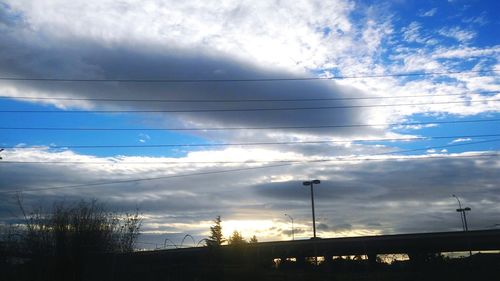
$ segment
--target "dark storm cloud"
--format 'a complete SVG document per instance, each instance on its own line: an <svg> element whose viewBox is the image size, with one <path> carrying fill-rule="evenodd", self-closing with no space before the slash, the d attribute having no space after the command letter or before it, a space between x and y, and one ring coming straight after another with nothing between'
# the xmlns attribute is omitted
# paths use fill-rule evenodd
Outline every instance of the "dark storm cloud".
<svg viewBox="0 0 500 281"><path fill-rule="evenodd" d="M348 197L375 192L378 187L374 187L369 184L363 184L356 182L362 178L352 178L350 179L330 180L321 182L319 185L315 185L314 192L317 197L322 198L339 200ZM310 191L310 187L303 186L302 181L294 181L292 182L265 183L252 187L258 195L280 200L302 200L307 197ZM334 176L333 174L324 173L323 175L327 177Z"/></svg>
<svg viewBox="0 0 500 281"><path fill-rule="evenodd" d="M180 49L154 44L130 42L110 43L61 35L56 37L49 34L35 33L23 23L8 27L0 36L0 75L7 77L47 77L93 79L212 79L293 78L298 76L281 70L259 66L233 58L224 54L191 49ZM261 99L325 98L355 96L364 96L363 92L349 87L336 85L333 81L234 82L184 83L70 83L30 81L16 82L1 81L0 87L14 89L17 93L7 92L14 96L29 93L45 96L61 96L83 98L108 97L122 99ZM165 123L180 121L187 126L297 126L366 123L365 109L357 109L237 112L181 113L164 114ZM58 106L66 107L71 106L100 109L165 110L230 109L335 106L350 103L345 101L328 102L304 102L202 103L204 104L107 102L91 103L59 102ZM323 134L343 136L360 135L359 130L351 128L338 128L330 131L307 129L287 130L286 132ZM365 129L361 135L383 134L383 129ZM265 138L266 134L251 132L239 132L244 136Z"/></svg>
<svg viewBox="0 0 500 281"><path fill-rule="evenodd" d="M287 213L293 216L297 225L308 225L310 221L310 190L299 181L248 185L265 175L300 175L313 174L322 175L320 184L315 187L316 216L319 224L326 225L318 229L319 233L346 232L362 229L368 229L391 233L459 230L461 226L455 210L457 206L452 194L457 194L462 198L462 202L473 210L470 214L471 228L475 229L494 226L500 212L498 190L498 161L494 158L475 159L464 158L460 159L441 159L386 161L315 166L292 166L285 169L240 172L231 175L231 181L219 175L208 175L183 179L175 179L75 189L23 193L24 202L29 206L50 206L55 201L65 200L69 202L86 198L99 198L112 209L120 212L131 211L137 208L142 212L154 216L145 222L145 228L163 230L150 225L179 222L196 225L201 221L209 221L219 214L225 219L252 219L287 220L282 214ZM88 183L107 177L102 171L89 169L76 171L67 166L43 170L48 184L50 176L58 178L60 182L72 182L74 178L85 177ZM24 181L33 182L41 175L37 169L21 170L24 177L8 177L9 173L21 167L5 166L3 171L2 186ZM14 194L2 194L2 203L0 209L3 222L16 219L14 213L19 214ZM176 227L169 227L169 232L175 232Z"/></svg>
<svg viewBox="0 0 500 281"><path fill-rule="evenodd" d="M378 162L368 162L358 165L344 165L341 171L325 169L321 174L328 179L315 186L315 194L320 198L337 201L341 201L350 198L371 197L376 203L380 200L430 200L449 195L453 192L466 193L468 198L473 199L484 196L483 192L492 192L493 198L500 199L499 195L493 192L496 188L495 181L499 178L495 167L497 160L493 159L482 159L480 164L470 159L451 159L405 160ZM309 192L309 187L303 187L301 181L292 181L290 182L264 183L252 187L258 195L280 200L296 200L306 197Z"/></svg>
<svg viewBox="0 0 500 281"><path fill-rule="evenodd" d="M456 201L450 194L457 194L474 209L475 225L479 228L494 224L494 214L499 212L498 204L500 200L497 183L500 179L497 171L498 161L494 158L481 160L471 159L436 159L375 162L353 165L345 165L340 169L331 169L323 167L321 174L325 177L321 183L315 187L316 216L323 218L322 223L331 226L328 230L337 231L348 230L348 225L355 229L359 228L378 229L387 233L422 231L446 231L452 229L459 229L455 210ZM252 187L257 197L273 202L273 206L293 206L292 211L305 217L310 210L309 189L302 186L300 181L265 183ZM296 204L301 202L309 204Z"/></svg>

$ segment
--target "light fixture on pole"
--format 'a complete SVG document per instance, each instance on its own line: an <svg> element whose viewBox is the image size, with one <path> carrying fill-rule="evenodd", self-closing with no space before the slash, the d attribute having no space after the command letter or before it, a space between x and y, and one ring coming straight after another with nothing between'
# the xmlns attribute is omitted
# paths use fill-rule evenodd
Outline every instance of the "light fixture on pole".
<svg viewBox="0 0 500 281"><path fill-rule="evenodd" d="M316 238L316 233L315 216L314 197L314 192L313 190L314 184L320 184L320 180L313 180L311 181L304 181L303 184L305 186L310 186L311 200L312 208L312 212L313 230L313 238Z"/></svg>
<svg viewBox="0 0 500 281"><path fill-rule="evenodd" d="M294 240L294 221L293 217L285 213L284 215L288 217L289 218L290 218L292 225L292 240Z"/></svg>

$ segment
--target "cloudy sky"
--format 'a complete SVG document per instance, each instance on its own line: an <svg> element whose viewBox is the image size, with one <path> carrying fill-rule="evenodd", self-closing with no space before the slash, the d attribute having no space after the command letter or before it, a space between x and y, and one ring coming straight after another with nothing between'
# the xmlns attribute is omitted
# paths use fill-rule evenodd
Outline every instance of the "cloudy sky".
<svg viewBox="0 0 500 281"><path fill-rule="evenodd" d="M144 217L142 242L161 245L166 238L179 245L184 234L193 235L196 241L206 236L212 220L220 214L226 235L238 229L246 238L255 234L261 241L291 239L291 222L285 213L293 217L297 239L312 236L309 190L302 185L303 180L320 179L322 184L315 186L318 235L324 237L461 230L454 193L472 210L469 214L470 229L496 228L500 223L500 80L499 3L495 1L464 0L432 1L403 0L371 1L254 1L84 0L1 1L0 8L0 145L3 149L0 162L0 219L4 224L17 220L16 196L20 191L27 207L49 206L52 202L96 198L121 213L138 208Z"/></svg>

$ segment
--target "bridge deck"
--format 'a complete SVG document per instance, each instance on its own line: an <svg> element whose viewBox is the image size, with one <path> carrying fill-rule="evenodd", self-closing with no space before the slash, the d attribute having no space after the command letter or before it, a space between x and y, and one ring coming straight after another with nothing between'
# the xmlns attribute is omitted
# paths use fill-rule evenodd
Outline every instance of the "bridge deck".
<svg viewBox="0 0 500 281"><path fill-rule="evenodd" d="M263 258L280 257L336 256L345 255L358 255L389 254L405 253L409 254L416 253L429 253L471 251L500 250L500 230L476 230L478 231L458 232L422 233L357 237L331 238L288 241L266 242L245 245L237 249L240 256L250 256ZM209 254L214 251L207 247L188 248L141 252L135 253L140 256L158 256L178 259L187 258L195 258ZM222 246L218 251L224 254L235 252L235 248L231 246Z"/></svg>

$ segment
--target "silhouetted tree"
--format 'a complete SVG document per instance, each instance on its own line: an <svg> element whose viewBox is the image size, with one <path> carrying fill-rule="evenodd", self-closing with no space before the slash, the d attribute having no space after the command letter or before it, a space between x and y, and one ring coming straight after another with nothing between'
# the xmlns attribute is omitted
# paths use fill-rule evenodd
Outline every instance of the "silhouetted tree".
<svg viewBox="0 0 500 281"><path fill-rule="evenodd" d="M254 234L249 241L249 243L258 243L258 240L256 236Z"/></svg>
<svg viewBox="0 0 500 281"><path fill-rule="evenodd" d="M235 230L229 239L228 242L229 245L240 245L248 243L246 241L241 234L241 233Z"/></svg>
<svg viewBox="0 0 500 281"><path fill-rule="evenodd" d="M210 227L210 236L205 240L207 246L220 246L226 241L223 236L222 232L221 221L221 217L219 216L218 215L214 221L214 225Z"/></svg>
<svg viewBox="0 0 500 281"><path fill-rule="evenodd" d="M37 208L27 212L24 207L20 196L18 196L18 203L25 221L16 228L10 228L9 232L1 231L8 235L2 235L1 243L9 247L1 247L0 252L5 252L14 258L21 257L29 261L26 265L26 269L17 273L25 275L24 278L12 278L12 280L20 279L25 280L82 280L84 270L89 270L86 266L92 259L104 257L104 253L132 252L139 235L139 231L142 220L137 212L130 214L119 214L107 211L104 206L95 200L78 202L73 204L55 203L51 209Z"/></svg>
<svg viewBox="0 0 500 281"><path fill-rule="evenodd" d="M134 245L138 238L141 221L138 213L119 215L106 211L103 205L93 200L89 202L81 201L72 207L61 203L55 203L51 211L47 212L40 208L27 214L20 203L25 219L26 232L24 236L27 247L36 255L47 255L76 257L86 253L121 252L133 252Z"/></svg>

